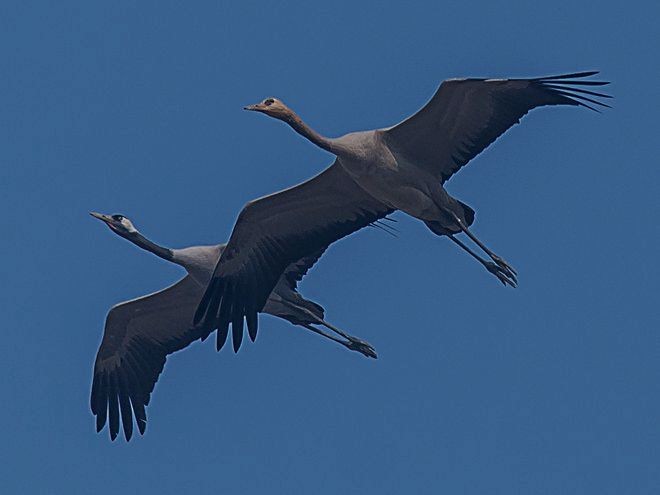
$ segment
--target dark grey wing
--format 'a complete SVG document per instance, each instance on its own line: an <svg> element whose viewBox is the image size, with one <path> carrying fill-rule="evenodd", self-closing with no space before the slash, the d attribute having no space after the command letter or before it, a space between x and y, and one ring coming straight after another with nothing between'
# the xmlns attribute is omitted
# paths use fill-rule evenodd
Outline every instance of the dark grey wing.
<svg viewBox="0 0 660 495"><path fill-rule="evenodd" d="M131 440L134 415L140 434L144 433L146 426L145 407L149 404L150 396L166 361L167 355L184 348L200 337L200 332L191 325L194 312L205 288L196 283L189 275L173 285L159 292L120 304L112 308L106 318L104 335L96 357L90 403L92 412L96 417L96 429L100 432L109 416L110 437L113 441L118 434L120 413L126 440Z"/></svg>
<svg viewBox="0 0 660 495"><path fill-rule="evenodd" d="M217 347L222 348L228 333L229 323L232 324L233 347L236 352L242 341L244 318L247 322L250 339L255 340L257 331L257 316L277 282L288 266L323 249L331 243L348 235L391 213L392 209L368 195L349 176L336 160L333 165L315 177L297 186L265 197L249 203L240 213L228 244L217 265L214 274L195 315L195 323L212 330L218 328Z"/></svg>
<svg viewBox="0 0 660 495"><path fill-rule="evenodd" d="M422 168L444 182L522 118L529 110L546 105L566 105L583 106L593 109L588 103L608 107L604 103L597 101L593 97L609 98L610 96L579 88L579 86L595 86L609 84L605 82L584 80L579 78L591 76L598 72L584 72L532 79L462 79L444 81L430 101L415 114L397 125L384 131L388 144L408 157L413 164Z"/></svg>
<svg viewBox="0 0 660 495"><path fill-rule="evenodd" d="M311 268L320 258L328 247L326 246L309 256L307 256L289 265L285 270L283 276L292 290L296 290L298 284Z"/></svg>

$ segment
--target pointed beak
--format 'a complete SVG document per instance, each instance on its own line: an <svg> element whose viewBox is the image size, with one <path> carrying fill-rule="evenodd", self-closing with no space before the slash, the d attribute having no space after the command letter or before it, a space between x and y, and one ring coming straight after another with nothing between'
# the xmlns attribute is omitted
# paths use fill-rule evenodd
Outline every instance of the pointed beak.
<svg viewBox="0 0 660 495"><path fill-rule="evenodd" d="M259 111L260 109L259 105L258 104L254 104L252 105L248 105L243 108L244 110L251 111Z"/></svg>
<svg viewBox="0 0 660 495"><path fill-rule="evenodd" d="M90 215L106 223L108 223L110 220L110 216L95 212L90 212Z"/></svg>

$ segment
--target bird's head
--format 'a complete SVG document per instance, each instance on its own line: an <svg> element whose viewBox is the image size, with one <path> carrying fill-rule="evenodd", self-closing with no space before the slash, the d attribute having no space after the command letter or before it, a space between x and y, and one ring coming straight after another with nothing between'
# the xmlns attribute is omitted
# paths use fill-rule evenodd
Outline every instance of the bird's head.
<svg viewBox="0 0 660 495"><path fill-rule="evenodd" d="M120 214L107 215L95 212L90 212L90 215L102 221L112 230L123 237L127 237L137 233L137 231L130 219Z"/></svg>
<svg viewBox="0 0 660 495"><path fill-rule="evenodd" d="M269 97L258 103L244 107L245 110L261 112L271 117L286 121L292 116L292 111L280 100L273 97Z"/></svg>

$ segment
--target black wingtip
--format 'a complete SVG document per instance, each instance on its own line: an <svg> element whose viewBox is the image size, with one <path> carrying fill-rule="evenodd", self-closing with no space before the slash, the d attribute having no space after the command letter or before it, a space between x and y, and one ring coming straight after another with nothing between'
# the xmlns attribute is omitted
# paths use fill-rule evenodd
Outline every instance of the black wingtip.
<svg viewBox="0 0 660 495"><path fill-rule="evenodd" d="M204 323L205 317L209 312L210 307L213 300L213 295L223 288L221 288L221 279L212 279L208 285L198 305L193 318L193 326L198 327Z"/></svg>
<svg viewBox="0 0 660 495"><path fill-rule="evenodd" d="M561 95L574 100L577 104L588 108L595 111L599 111L598 110L582 102L585 101L603 107L608 108L612 108L611 106L593 99L577 94L572 93L567 89L566 91L558 90L554 90L554 92Z"/></svg>
<svg viewBox="0 0 660 495"><path fill-rule="evenodd" d="M601 72L597 70L593 70L591 71L587 71L572 73L555 75L551 76L545 76L532 79L535 80L540 81L547 80L555 80L562 79L579 78L588 77L599 74Z"/></svg>
<svg viewBox="0 0 660 495"><path fill-rule="evenodd" d="M611 84L609 81L597 81L587 80L589 81L581 80L543 80L539 81L534 81L546 85L551 84L567 86L603 86Z"/></svg>
<svg viewBox="0 0 660 495"><path fill-rule="evenodd" d="M203 308L200 304L197 309L194 315L193 320L193 328L198 329L203 325L201 325L205 312L205 308Z"/></svg>
<svg viewBox="0 0 660 495"><path fill-rule="evenodd" d="M240 319L235 319L232 323L232 337L233 349L236 354L240 348L242 342L243 334L243 318L241 314Z"/></svg>
<svg viewBox="0 0 660 495"><path fill-rule="evenodd" d="M585 80L585 78L599 74L599 71L585 71L583 72L547 76L531 79L530 81L542 84L546 86L551 84L565 87L568 86L603 86L611 83L608 81L603 81Z"/></svg>
<svg viewBox="0 0 660 495"><path fill-rule="evenodd" d="M143 436L146 430L147 422L145 419L139 418L136 421L138 428L140 434Z"/></svg>
<svg viewBox="0 0 660 495"><path fill-rule="evenodd" d="M205 318L207 311L207 307L208 301L203 301L199 303L199 304L195 312L193 319L193 328L199 328L203 326Z"/></svg>
<svg viewBox="0 0 660 495"><path fill-rule="evenodd" d="M228 325L224 325L224 326L218 328L216 336L216 351L219 352L223 347L226 341L228 334Z"/></svg>
<svg viewBox="0 0 660 495"><path fill-rule="evenodd" d="M253 311L249 311L246 317L248 330L248 334L252 342L255 342L257 336L258 328L258 318L257 313Z"/></svg>
<svg viewBox="0 0 660 495"><path fill-rule="evenodd" d="M207 298L207 294L209 294L209 287L206 291L202 299L199 303L193 317L193 327L199 327L203 320L206 313L207 308L210 297L210 294Z"/></svg>
<svg viewBox="0 0 660 495"><path fill-rule="evenodd" d="M559 90L570 90L571 92L575 92L603 98L613 99L614 97L612 95L586 90L579 88L568 88L564 86L557 85L550 83L544 83L544 87Z"/></svg>

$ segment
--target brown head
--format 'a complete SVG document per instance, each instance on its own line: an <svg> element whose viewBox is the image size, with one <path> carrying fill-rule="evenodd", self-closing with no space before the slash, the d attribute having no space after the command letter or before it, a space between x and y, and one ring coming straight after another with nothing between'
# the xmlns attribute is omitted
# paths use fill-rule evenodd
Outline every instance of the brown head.
<svg viewBox="0 0 660 495"><path fill-rule="evenodd" d="M295 112L288 107L280 100L274 97L270 97L263 100L262 102L244 107L245 110L256 111L285 122L297 132L318 146L332 153L337 154L345 151L334 144L335 140L329 139L322 136L305 124Z"/></svg>
<svg viewBox="0 0 660 495"><path fill-rule="evenodd" d="M289 121L293 114L293 112L280 100L274 97L270 97L263 100L262 102L244 107L245 110L260 112L277 119L285 121Z"/></svg>

